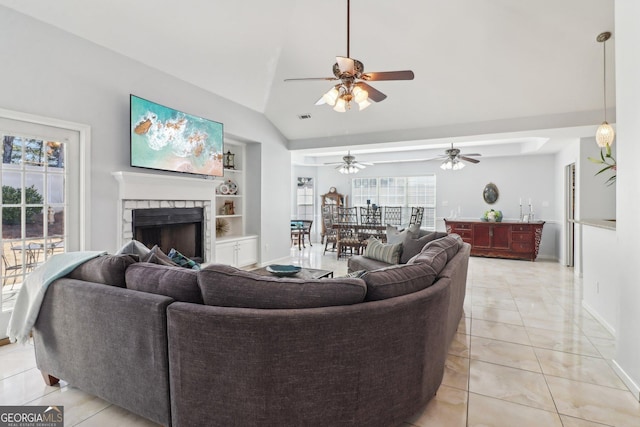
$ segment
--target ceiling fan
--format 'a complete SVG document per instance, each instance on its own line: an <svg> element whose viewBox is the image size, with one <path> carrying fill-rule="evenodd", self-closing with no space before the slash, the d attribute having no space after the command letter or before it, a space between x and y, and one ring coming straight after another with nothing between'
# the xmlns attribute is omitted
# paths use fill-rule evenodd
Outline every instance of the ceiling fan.
<svg viewBox="0 0 640 427"><path fill-rule="evenodd" d="M367 166L372 166L372 163L360 162L356 161L354 156L350 155L350 150L347 155L343 157L343 162L335 162L323 163L326 165L339 165L335 168L341 173L346 174L350 174L359 172L359 170L363 169Z"/></svg>
<svg viewBox="0 0 640 427"><path fill-rule="evenodd" d="M444 161L440 167L444 170L458 170L462 169L465 165L462 160L472 163L476 164L480 162L479 160L472 158L473 157L482 156L478 153L461 153L459 149L453 147L453 142L450 148L445 150L445 154L428 160L444 159Z"/></svg>
<svg viewBox="0 0 640 427"><path fill-rule="evenodd" d="M360 111L369 106L372 102L379 102L386 99L386 95L365 82L372 81L397 80L414 80L414 74L411 70L364 73L364 63L350 57L350 0L347 0L347 57L337 56L336 62L333 66L333 73L335 77L285 79L285 81L306 80L313 80L340 81L320 98L315 105L329 104L335 111L344 112L351 107L351 101L357 102Z"/></svg>

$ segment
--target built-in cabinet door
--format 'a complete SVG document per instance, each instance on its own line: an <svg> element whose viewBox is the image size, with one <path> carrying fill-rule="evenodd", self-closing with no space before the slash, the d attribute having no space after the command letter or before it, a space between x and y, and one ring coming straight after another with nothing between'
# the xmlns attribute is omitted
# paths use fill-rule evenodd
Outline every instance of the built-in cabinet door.
<svg viewBox="0 0 640 427"><path fill-rule="evenodd" d="M247 239L238 241L237 246L237 266L242 267L249 265L257 263L257 239Z"/></svg>
<svg viewBox="0 0 640 427"><path fill-rule="evenodd" d="M236 242L223 242L221 243L216 243L215 260L216 263L229 265L236 266Z"/></svg>

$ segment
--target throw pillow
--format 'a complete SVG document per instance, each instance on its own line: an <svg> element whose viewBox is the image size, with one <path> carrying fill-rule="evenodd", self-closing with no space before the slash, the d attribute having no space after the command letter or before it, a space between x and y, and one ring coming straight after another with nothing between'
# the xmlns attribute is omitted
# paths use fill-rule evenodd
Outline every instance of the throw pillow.
<svg viewBox="0 0 640 427"><path fill-rule="evenodd" d="M141 261L147 263L151 263L168 266L179 266L169 258L158 246L159 245L154 245L152 249L149 252L149 253L142 257Z"/></svg>
<svg viewBox="0 0 640 427"><path fill-rule="evenodd" d="M74 279L98 283L120 287L126 287L125 272L130 265L134 264L137 260L126 253L121 255L103 255L88 261L75 268L67 277Z"/></svg>
<svg viewBox="0 0 640 427"><path fill-rule="evenodd" d="M293 309L349 305L363 302L367 291L365 282L361 279L349 278L302 279L294 278L283 278L271 276L264 276L221 264L212 264L198 272L198 281L203 298L205 304L225 307L237 307L267 309Z"/></svg>
<svg viewBox="0 0 640 427"><path fill-rule="evenodd" d="M173 262L180 266L185 268L189 268L195 270L200 270L200 265L196 262L185 256L178 251L173 248L169 252L168 256Z"/></svg>
<svg viewBox="0 0 640 427"><path fill-rule="evenodd" d="M402 243L409 232L415 233L419 233L420 229L420 225L414 224L401 231L399 231L397 227L388 225L386 227L386 236L387 242L393 244L398 243Z"/></svg>
<svg viewBox="0 0 640 427"><path fill-rule="evenodd" d="M114 255L129 254L137 255L141 258L147 255L151 250L145 246L142 242L135 240L131 240L122 246Z"/></svg>
<svg viewBox="0 0 640 427"><path fill-rule="evenodd" d="M402 243L392 244L384 244L374 237L371 237L368 241L364 255L365 257L385 262L389 264L399 264L400 254L402 250Z"/></svg>
<svg viewBox="0 0 640 427"><path fill-rule="evenodd" d="M345 275L341 277L348 278L360 278L368 271L366 270L358 270L345 274L347 275Z"/></svg>
<svg viewBox="0 0 640 427"><path fill-rule="evenodd" d="M382 300L412 293L426 288L432 285L436 279L437 275L435 271L427 264L411 264L403 265L401 264L367 272L363 277L367 285L367 290L366 301Z"/></svg>
<svg viewBox="0 0 640 427"><path fill-rule="evenodd" d="M403 242L403 247L401 256L400 261L401 264L406 264L409 260L420 252L426 244L435 239L437 233L432 232L420 237L420 233L414 233L409 231L406 236Z"/></svg>
<svg viewBox="0 0 640 427"><path fill-rule="evenodd" d="M197 271L193 270L189 270L176 266L170 267L148 263L138 263L130 266L125 272L126 286L127 288L144 292L168 296L178 301L203 304L203 300L198 283Z"/></svg>

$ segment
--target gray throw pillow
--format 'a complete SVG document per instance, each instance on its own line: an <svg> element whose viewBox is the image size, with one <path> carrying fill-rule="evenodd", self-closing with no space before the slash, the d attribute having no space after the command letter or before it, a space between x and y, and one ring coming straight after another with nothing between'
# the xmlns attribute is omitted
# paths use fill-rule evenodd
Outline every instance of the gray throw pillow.
<svg viewBox="0 0 640 427"><path fill-rule="evenodd" d="M154 245L154 247L150 250L148 254L141 259L142 262L162 265L169 266L180 266L176 263L157 246L159 245Z"/></svg>
<svg viewBox="0 0 640 427"><path fill-rule="evenodd" d="M409 232L415 233L419 233L420 229L420 225L414 224L401 231L399 231L397 227L388 225L386 227L386 237L387 243L395 244L396 243L402 243Z"/></svg>
<svg viewBox="0 0 640 427"><path fill-rule="evenodd" d="M125 276L127 288L144 292L168 296L178 301L203 304L203 298L198 284L197 271L175 266L167 266L148 263L138 263L130 266L126 271Z"/></svg>
<svg viewBox="0 0 640 427"><path fill-rule="evenodd" d="M119 287L126 287L125 272L129 266L137 262L135 258L127 254L120 255L105 255L94 258L82 264L74 269L67 277L74 279L104 284Z"/></svg>
<svg viewBox="0 0 640 427"><path fill-rule="evenodd" d="M406 264L409 260L420 252L426 244L430 242L436 238L436 232L432 232L420 237L420 233L414 233L409 231L406 236L403 242L402 251L400 262L402 264Z"/></svg>
<svg viewBox="0 0 640 427"><path fill-rule="evenodd" d="M363 302L367 291L365 282L361 279L353 278L335 278L313 279L283 278L272 276L263 276L247 271L240 270L231 266L220 264L212 264L198 272L198 281L205 304L214 306L256 308L263 309L292 309L349 305Z"/></svg>
<svg viewBox="0 0 640 427"><path fill-rule="evenodd" d="M402 250L402 243L392 244L384 244L374 237L368 238L368 242L364 254L365 257L385 262L389 264L398 264L400 259L400 254Z"/></svg>
<svg viewBox="0 0 640 427"><path fill-rule="evenodd" d="M139 241L135 240L131 240L123 245L114 255L128 254L132 254L137 255L141 258L147 255L150 251L144 244Z"/></svg>

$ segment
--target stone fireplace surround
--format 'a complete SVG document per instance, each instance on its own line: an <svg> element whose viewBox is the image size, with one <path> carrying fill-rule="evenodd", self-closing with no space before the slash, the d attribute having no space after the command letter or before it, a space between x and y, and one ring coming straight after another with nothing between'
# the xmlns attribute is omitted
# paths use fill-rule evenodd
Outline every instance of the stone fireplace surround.
<svg viewBox="0 0 640 427"><path fill-rule="evenodd" d="M117 224L118 247L133 239L132 228L132 210L138 209L202 207L204 212L204 237L203 242L204 262L211 262L214 252L215 238L215 216L213 207L215 206L215 187L217 183L211 178L185 176L165 175L150 173L143 173L119 171L112 173L119 185Z"/></svg>

